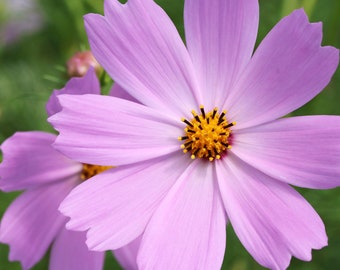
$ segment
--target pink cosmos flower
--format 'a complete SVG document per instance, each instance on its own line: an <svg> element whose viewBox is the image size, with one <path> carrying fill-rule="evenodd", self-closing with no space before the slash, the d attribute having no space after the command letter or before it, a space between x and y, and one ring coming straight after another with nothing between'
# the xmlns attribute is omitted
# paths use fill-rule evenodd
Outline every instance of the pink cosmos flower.
<svg viewBox="0 0 340 270"><path fill-rule="evenodd" d="M0 165L0 190L7 191L25 190L9 207L2 218L0 225L0 242L7 243L10 247L9 260L18 260L22 265L23 269L29 269L42 259L48 248L52 245L49 270L74 270L79 269L98 270L103 268L105 254L101 252L89 251L85 243L85 234L83 233L66 230L64 225L68 219L58 211L59 204L74 187L92 175L104 169L98 166L85 165L67 158L52 147L56 135L43 132L35 131L31 132L17 132L0 146L4 156L3 161ZM92 68L84 78L70 80L64 89L54 91L47 105L47 110L50 116L60 109L56 96L62 93L82 94L87 93L99 94L100 88L94 71ZM123 266L127 265L132 269L137 269L135 265L136 257L132 257L139 243L135 241L117 251L116 257Z"/></svg>
<svg viewBox="0 0 340 270"><path fill-rule="evenodd" d="M114 171L107 171L76 187L61 204L60 210L72 219L66 224L68 228L87 232L87 243L90 249L99 251L118 248L141 236L141 243L136 260L140 269L220 269L226 246L226 224L231 223L239 239L252 256L263 266L273 269L285 269L293 256L305 260L311 260L311 249L319 249L328 244L323 222L311 206L291 185L310 188L325 189L337 187L340 183L340 116L309 116L278 119L309 101L327 85L338 65L339 51L332 47L321 47L322 32L320 23L309 23L304 10L297 10L283 19L272 29L253 54L259 17L258 0L186 0L184 10L186 48L175 27L162 9L150 0L130 0L124 5L115 0L105 0L105 16L93 14L86 15L85 21L91 47L96 58L113 79L142 103L138 104L112 97L89 95L79 97L63 95L59 97L63 110L49 120L60 133L54 146L66 155L81 162L103 165L119 165Z"/></svg>

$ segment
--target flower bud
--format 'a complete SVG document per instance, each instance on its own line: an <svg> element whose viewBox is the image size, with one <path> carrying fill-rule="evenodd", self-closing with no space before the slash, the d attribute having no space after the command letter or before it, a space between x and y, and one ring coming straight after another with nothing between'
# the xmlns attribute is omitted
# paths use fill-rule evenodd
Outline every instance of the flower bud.
<svg viewBox="0 0 340 270"><path fill-rule="evenodd" d="M102 71L102 67L100 65L94 57L91 51L84 51L82 52L78 52L76 53L68 60L67 65L67 73L69 77L80 77L84 76L87 72L90 66L93 66L98 76L100 75Z"/></svg>

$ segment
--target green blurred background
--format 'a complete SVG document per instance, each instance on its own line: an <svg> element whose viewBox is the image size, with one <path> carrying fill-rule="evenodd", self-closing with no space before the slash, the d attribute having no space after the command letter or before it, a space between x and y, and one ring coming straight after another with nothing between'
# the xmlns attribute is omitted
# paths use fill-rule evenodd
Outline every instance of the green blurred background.
<svg viewBox="0 0 340 270"><path fill-rule="evenodd" d="M65 69L65 63L75 52L89 48L83 25L82 15L90 12L97 13L102 13L103 7L103 0L57 0L1 0L0 7L0 143L17 131L36 130L53 131L46 121L45 104L52 90L62 88L67 80ZM340 0L278 0L274 1L260 0L260 21L258 42L263 39L266 33L277 23L279 19L288 14L294 9L304 7L311 21L322 21L324 33L323 45L330 45L340 48ZM289 269L304 269L308 270L331 269L340 269L340 189L322 191L298 189L315 208L324 220L329 238L329 246L319 251L313 251L313 262L304 262L293 259ZM317 114L333 114L340 115L340 73L339 68L331 82L321 94L302 108L292 114L296 115ZM228 226L227 249L223 269L239 270L262 269L251 257L241 245L230 226ZM158 0L157 2L164 8L173 20L183 36L183 0ZM20 264L16 262L8 262L8 246L0 244L0 270L21 269ZM18 193L0 193L0 217L9 205ZM111 254L107 253L105 264L105 269L120 269ZM33 270L48 269L48 256L35 266ZM7 7L6 2L18 3L19 10ZM27 28L33 28L21 30L22 24ZM10 36L5 34L9 30ZM30 4L35 4L34 9ZM12 33L18 32L17 36ZM28 25L27 20L32 23Z"/></svg>

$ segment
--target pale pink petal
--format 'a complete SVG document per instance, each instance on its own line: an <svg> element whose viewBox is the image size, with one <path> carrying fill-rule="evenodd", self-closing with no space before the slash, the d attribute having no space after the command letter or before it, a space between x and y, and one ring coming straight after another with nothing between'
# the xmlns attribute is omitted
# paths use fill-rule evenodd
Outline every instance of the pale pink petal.
<svg viewBox="0 0 340 270"><path fill-rule="evenodd" d="M137 261L140 269L220 269L223 261L226 241L226 216L220 196L214 170L210 163L198 160L191 163L184 172L162 202L148 224L142 239Z"/></svg>
<svg viewBox="0 0 340 270"><path fill-rule="evenodd" d="M75 185L76 179L70 179L61 183L56 183L29 190L20 195L9 207L2 218L0 226L0 242L8 244L10 248L9 260L13 261L19 260L24 269L29 269L41 259L60 230L66 222L66 218L59 213L57 209L59 204L66 195Z"/></svg>
<svg viewBox="0 0 340 270"><path fill-rule="evenodd" d="M321 23L309 23L306 15L303 10L296 10L290 15L281 20L272 30L262 42L256 51L251 61L234 87L234 91L229 95L224 107L228 112L229 118L238 123L235 128L240 128L252 126L273 120L286 114L298 108L316 96L329 82L338 65L339 59L339 52L336 48L330 47L321 47L322 32Z"/></svg>
<svg viewBox="0 0 340 270"><path fill-rule="evenodd" d="M123 247L113 251L113 253L115 257L121 266L126 270L136 270L138 269L137 262L137 256L140 245L140 244L142 237L140 236L128 244L124 246Z"/></svg>
<svg viewBox="0 0 340 270"><path fill-rule="evenodd" d="M241 242L256 261L265 267L272 269L286 269L290 262L292 256L308 261L311 260L311 249L319 249L327 245L327 238L323 222L315 211L302 196L286 183L279 182L248 165L239 159L231 153L226 159L217 164L217 176L225 208L233 228Z"/></svg>
<svg viewBox="0 0 340 270"><path fill-rule="evenodd" d="M125 5L115 0L105 0L105 17L93 14L85 15L85 24L92 52L98 61L113 79L143 104L168 112L175 111L178 118L185 117L187 113L197 106L195 95L196 87L196 82L192 73L193 69L192 63L188 53L175 27L165 12L152 0L130 0Z"/></svg>
<svg viewBox="0 0 340 270"><path fill-rule="evenodd" d="M133 97L124 89L119 85L119 84L115 83L114 84L110 91L109 95L111 96L120 98L135 102L139 103L139 101Z"/></svg>
<svg viewBox="0 0 340 270"><path fill-rule="evenodd" d="M187 46L199 78L203 99L201 102L208 108L220 107L228 94L233 88L232 86L240 73L248 63L252 55L257 34L259 11L257 0L185 0L185 17L184 17Z"/></svg>
<svg viewBox="0 0 340 270"><path fill-rule="evenodd" d="M159 207L159 204L168 191L185 169L190 161L185 155L179 153L174 155L162 157L155 160L132 165L121 166L117 168L104 172L77 186L64 201L60 207L61 212L72 219L67 224L67 228L82 231L89 229L87 236L87 244L90 249L101 251L119 248L129 243L140 235L144 231L145 227L154 211Z"/></svg>
<svg viewBox="0 0 340 270"><path fill-rule="evenodd" d="M65 86L65 87L59 90L54 90L48 101L46 105L46 109L49 117L50 116L58 112L62 109L59 102L57 97L62 94L82 95L85 94L100 94L100 86L99 81L96 75L96 73L93 67L90 67L88 71L84 77L78 78L75 77L70 79Z"/></svg>
<svg viewBox="0 0 340 270"><path fill-rule="evenodd" d="M163 114L145 106L132 102L121 99L108 96L92 95L75 96L67 95L61 95L60 101L64 109L60 113L53 116L49 119L53 125L60 133L56 140L55 147L67 156L80 162L101 165L119 165L128 164L153 158L176 151L180 149L178 138L183 132L181 121L174 121Z"/></svg>
<svg viewBox="0 0 340 270"><path fill-rule="evenodd" d="M234 132L232 152L249 164L274 178L287 183L303 187L322 189L332 188L340 186L340 116L305 116L301 117L286 118L256 127L240 130Z"/></svg>
<svg viewBox="0 0 340 270"><path fill-rule="evenodd" d="M103 270L105 252L90 251L85 243L86 240L85 233L81 232L77 232L66 230L64 227L59 234L54 242L51 250L49 266L49 270Z"/></svg>
<svg viewBox="0 0 340 270"><path fill-rule="evenodd" d="M32 131L34 132L18 132L2 143L1 148L3 155L3 160L0 166L0 189L6 191L21 190L57 181L62 181L66 178L79 174L81 170L81 164L73 161L67 158L55 150L51 145L54 141L56 137L55 135L43 132Z"/></svg>

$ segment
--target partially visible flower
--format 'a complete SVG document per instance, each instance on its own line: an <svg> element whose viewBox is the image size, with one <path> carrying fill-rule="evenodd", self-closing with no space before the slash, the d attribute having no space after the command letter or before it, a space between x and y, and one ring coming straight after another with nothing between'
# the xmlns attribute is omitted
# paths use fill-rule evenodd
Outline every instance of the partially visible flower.
<svg viewBox="0 0 340 270"><path fill-rule="evenodd" d="M36 2L36 0L5 0L0 4L3 11L4 19L0 21L0 43L10 44L18 40L22 35L34 32L38 30L42 27L44 22L42 12Z"/></svg>
<svg viewBox="0 0 340 270"><path fill-rule="evenodd" d="M3 153L3 161L0 165L0 189L7 192L12 191L25 190L9 207L0 221L0 242L7 243L10 247L9 260L19 260L24 270L34 266L44 255L52 244L49 270L55 270L98 270L103 269L104 252L89 251L85 243L85 234L77 232L66 230L65 225L67 218L59 213L58 206L68 193L77 185L91 177L108 169L107 167L84 164L68 159L51 146L57 136L44 132L32 131L34 132L17 132L0 145ZM99 94L100 87L93 69L91 69L84 78L72 78L63 89L54 91L47 105L47 110L49 115L59 111L61 107L56 100L59 94L68 94L79 95L88 93ZM122 265L129 265L132 270L136 260L132 255L139 246L138 240L119 250L116 257Z"/></svg>
<svg viewBox="0 0 340 270"><path fill-rule="evenodd" d="M67 73L69 77L81 77L85 75L90 67L92 66L95 70L98 76L99 76L102 71L102 67L100 65L94 57L91 51L81 51L83 52L78 52L73 55L67 62Z"/></svg>
<svg viewBox="0 0 340 270"><path fill-rule="evenodd" d="M321 24L309 22L304 10L297 10L280 21L268 34L253 54L259 16L257 0L186 0L184 10L186 47L172 22L162 9L152 0L129 0L125 5L116 0L105 0L105 16L94 14L86 15L85 22L92 52L108 74L143 105L108 96L88 95L79 97L59 96L63 110L49 119L60 133L55 143L57 149L75 160L103 165L119 165L116 169L98 175L74 188L60 206L61 211L71 218L66 227L87 232L87 245L94 250L115 249L128 243L137 237L142 237L137 259L139 269L220 269L226 246L226 224L231 223L239 239L252 256L262 265L271 269L286 269L293 255L302 260L311 260L311 250L323 248L328 243L323 222L314 209L291 185L322 189L340 186L340 116L309 116L278 119L303 105L314 97L328 84L338 65L339 51L335 48L321 45L322 35Z"/></svg>

